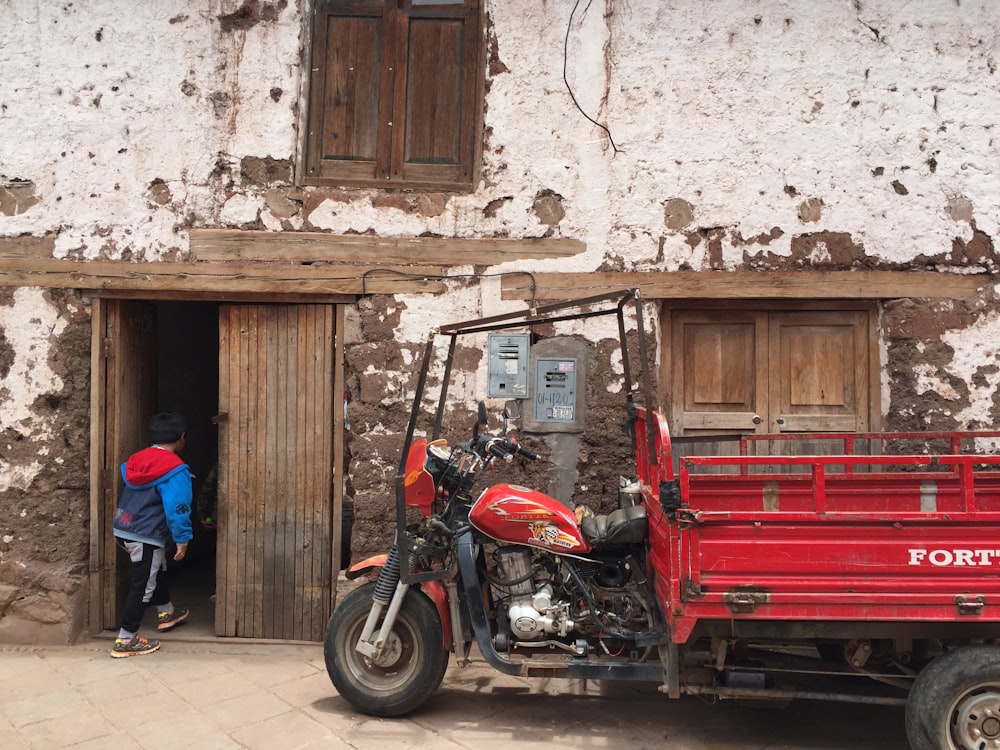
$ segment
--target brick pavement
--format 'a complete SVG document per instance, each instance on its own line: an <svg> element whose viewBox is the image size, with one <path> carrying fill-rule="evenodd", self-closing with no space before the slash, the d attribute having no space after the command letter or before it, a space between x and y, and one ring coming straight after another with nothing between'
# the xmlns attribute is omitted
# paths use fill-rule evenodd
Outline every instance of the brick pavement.
<svg viewBox="0 0 1000 750"><path fill-rule="evenodd" d="M729 703L713 705L691 697L673 701L658 695L655 686L516 678L500 675L481 663L462 669L451 666L441 689L417 713L407 719L383 720L357 714L336 694L327 677L320 645L262 643L188 635L182 629L163 635L159 653L114 660L108 654L111 636L69 647L0 647L0 749L65 748L112 750L172 748L282 750L340 749L383 750L432 747L436 750L470 750L544 747L548 750L607 748L693 750L903 750L902 709L802 702L782 710L754 710Z"/></svg>

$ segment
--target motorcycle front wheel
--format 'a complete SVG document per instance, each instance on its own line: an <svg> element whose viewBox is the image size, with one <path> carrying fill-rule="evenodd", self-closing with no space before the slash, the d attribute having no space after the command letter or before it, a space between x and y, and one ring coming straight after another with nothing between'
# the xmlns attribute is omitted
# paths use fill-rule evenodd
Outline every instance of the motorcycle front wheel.
<svg viewBox="0 0 1000 750"><path fill-rule="evenodd" d="M369 583L356 589L346 596L336 608L327 625L324 643L324 657L330 679L340 695L360 712L386 718L410 713L436 691L442 680L447 667L449 655L443 644L441 622L436 608L429 598L415 587L409 590L398 613L383 654L377 661L358 652L356 646L371 608L375 583Z"/></svg>

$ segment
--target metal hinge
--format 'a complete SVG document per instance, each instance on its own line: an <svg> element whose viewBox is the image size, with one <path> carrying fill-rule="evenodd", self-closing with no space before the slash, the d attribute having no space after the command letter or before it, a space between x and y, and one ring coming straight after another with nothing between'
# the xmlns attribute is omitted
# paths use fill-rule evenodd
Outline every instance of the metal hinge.
<svg viewBox="0 0 1000 750"><path fill-rule="evenodd" d="M723 602L730 608L733 613L751 613L755 611L757 607L768 601L768 593L759 589L753 588L738 589L727 592L723 595Z"/></svg>
<svg viewBox="0 0 1000 750"><path fill-rule="evenodd" d="M984 595L977 595L973 597L969 597L960 594L955 597L955 603L959 615L981 615L986 604L986 599Z"/></svg>
<svg viewBox="0 0 1000 750"><path fill-rule="evenodd" d="M704 594L699 585L695 583L692 579L688 578L683 580L682 585L682 600L685 601L704 598Z"/></svg>

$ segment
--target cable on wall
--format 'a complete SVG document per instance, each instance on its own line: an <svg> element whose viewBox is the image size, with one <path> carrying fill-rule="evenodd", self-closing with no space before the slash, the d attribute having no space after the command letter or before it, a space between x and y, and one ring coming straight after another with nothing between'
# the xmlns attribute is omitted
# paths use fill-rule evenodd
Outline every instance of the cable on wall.
<svg viewBox="0 0 1000 750"><path fill-rule="evenodd" d="M567 26L564 42L564 54L563 77L564 83L571 98L574 104L584 117L592 123L602 129L607 135L614 153L618 153L619 151L608 128L585 112L579 103L568 80L567 74L568 60L568 48L570 32L574 16L578 8L580 0L576 0L572 9Z"/></svg>
<svg viewBox="0 0 1000 750"><path fill-rule="evenodd" d="M415 279L432 279L437 280L460 279L474 279L523 275L528 276L531 282L530 287L531 293L529 309L535 309L535 297L537 286L535 278L531 272L525 271L512 271L488 274L462 274L446 275L415 273L386 268L376 268L365 271L361 276L362 288L362 295L367 294L366 283L368 275L376 273L385 273Z"/></svg>

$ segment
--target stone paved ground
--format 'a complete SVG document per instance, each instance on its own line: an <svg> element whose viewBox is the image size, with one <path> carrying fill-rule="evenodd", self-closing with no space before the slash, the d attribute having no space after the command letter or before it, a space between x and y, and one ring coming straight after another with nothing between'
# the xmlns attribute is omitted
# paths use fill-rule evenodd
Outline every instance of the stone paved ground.
<svg viewBox="0 0 1000 750"><path fill-rule="evenodd" d="M521 679L499 675L480 662L462 670L452 665L441 688L418 713L406 719L382 720L356 714L333 690L326 674L320 645L270 644L185 636L183 629L162 636L163 646L156 654L115 660L108 656L110 637L69 647L35 648L0 647L0 748L149 749L181 748L278 750L337 749L386 750L433 747L437 750L471 750L544 747L548 750L603 748L698 750L904 750L902 709L802 702L783 710L751 710L729 703L714 705L690 697L673 702L659 695L653 686L585 684L579 681Z"/></svg>

